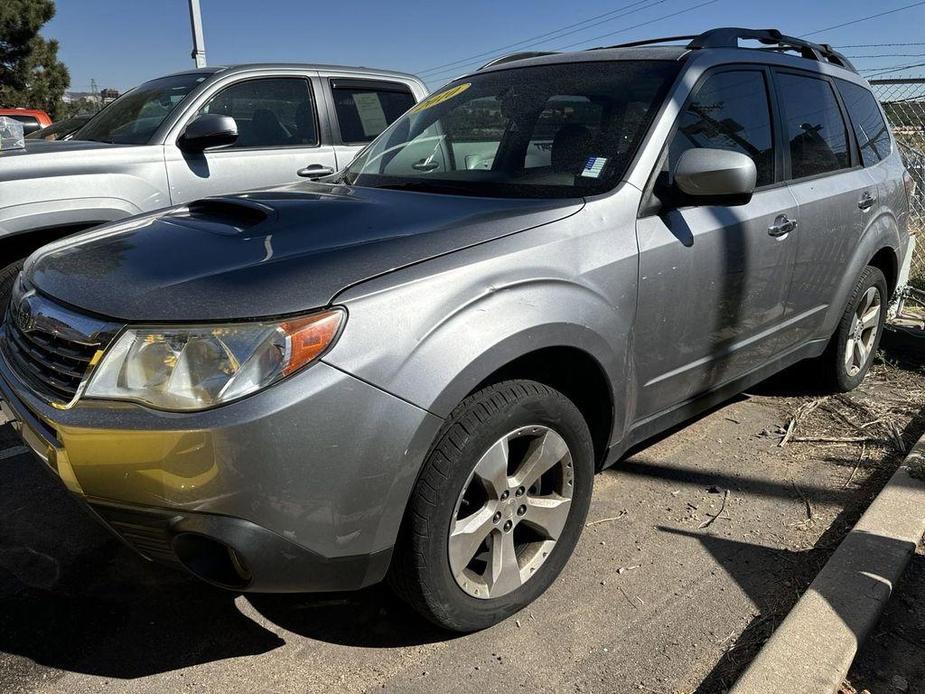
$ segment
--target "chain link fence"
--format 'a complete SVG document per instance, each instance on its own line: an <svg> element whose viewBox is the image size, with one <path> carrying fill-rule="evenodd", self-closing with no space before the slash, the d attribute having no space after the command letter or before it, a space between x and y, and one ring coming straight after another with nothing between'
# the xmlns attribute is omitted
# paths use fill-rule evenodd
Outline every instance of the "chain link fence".
<svg viewBox="0 0 925 694"><path fill-rule="evenodd" d="M906 165L916 184L911 208L910 231L917 237L916 253L912 260L911 283L919 289L925 290L925 78L871 80L871 85L884 107Z"/></svg>

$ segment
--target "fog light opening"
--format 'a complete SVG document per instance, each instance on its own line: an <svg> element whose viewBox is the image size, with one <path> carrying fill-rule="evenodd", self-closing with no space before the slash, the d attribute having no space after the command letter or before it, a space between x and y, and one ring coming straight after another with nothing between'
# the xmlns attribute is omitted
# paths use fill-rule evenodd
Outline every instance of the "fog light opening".
<svg viewBox="0 0 925 694"><path fill-rule="evenodd" d="M204 580L222 587L234 589L242 589L248 586L252 579L252 574L244 558L233 548L217 540L201 535L190 533L183 533L176 536L173 540L174 551L181 562L190 572Z"/></svg>

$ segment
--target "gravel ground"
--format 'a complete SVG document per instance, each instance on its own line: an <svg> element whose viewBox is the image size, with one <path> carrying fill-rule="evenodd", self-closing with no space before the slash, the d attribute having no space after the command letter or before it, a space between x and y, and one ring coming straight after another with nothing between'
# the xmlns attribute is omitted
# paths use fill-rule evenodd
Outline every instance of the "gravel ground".
<svg viewBox="0 0 925 694"><path fill-rule="evenodd" d="M793 371L634 451L623 463L597 477L588 528L563 576L543 598L515 618L478 634L459 637L440 632L421 620L379 587L353 594L282 596L240 596L218 591L139 560L100 529L31 456L2 453L18 445L9 427L0 425L0 692L151 692L176 691L275 692L395 691L414 692L520 689L585 692L720 692L728 687L790 608L898 464L901 452L925 430L921 406L925 385L925 358L889 343L884 357L862 390L846 398L821 398L804 387L806 371Z"/></svg>

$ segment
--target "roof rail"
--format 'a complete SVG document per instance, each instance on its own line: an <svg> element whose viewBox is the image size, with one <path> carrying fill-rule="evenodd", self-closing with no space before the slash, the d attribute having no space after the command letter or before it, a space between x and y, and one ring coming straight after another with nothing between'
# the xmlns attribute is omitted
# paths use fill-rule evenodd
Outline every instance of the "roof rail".
<svg viewBox="0 0 925 694"><path fill-rule="evenodd" d="M754 40L780 50L796 50L805 58L833 64L855 72L855 68L847 58L827 44L818 44L782 34L779 30L773 29L756 30L744 28L727 27L709 30L694 38L688 45L688 49L719 48L739 48L738 40Z"/></svg>
<svg viewBox="0 0 925 694"><path fill-rule="evenodd" d="M522 52L518 52L506 55L492 60L478 68L478 71L494 66L519 60L556 54L558 51L526 51Z"/></svg>
<svg viewBox="0 0 925 694"><path fill-rule="evenodd" d="M641 40L613 45L592 48L587 50L602 50L614 48L623 48L638 47L685 40L689 41L698 38L698 35L681 35L677 36L672 36Z"/></svg>
<svg viewBox="0 0 925 694"><path fill-rule="evenodd" d="M774 50L787 50L798 51L802 57L822 62L827 62L857 72L851 62L828 44L818 44L785 35L775 29L765 29L761 30L731 27L712 29L698 35L683 35L648 39L590 49L595 50L636 47L688 40L687 48L691 50L710 48L739 48L738 40L755 40L770 47Z"/></svg>

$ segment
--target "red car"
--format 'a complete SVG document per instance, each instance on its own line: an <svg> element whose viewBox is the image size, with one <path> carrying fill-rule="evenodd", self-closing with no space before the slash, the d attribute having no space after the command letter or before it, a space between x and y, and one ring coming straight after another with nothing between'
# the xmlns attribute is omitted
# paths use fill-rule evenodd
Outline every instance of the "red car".
<svg viewBox="0 0 925 694"><path fill-rule="evenodd" d="M20 108L0 108L0 117L6 116L22 123L24 127L24 134L27 135L35 131L53 124L48 114L40 110Z"/></svg>

